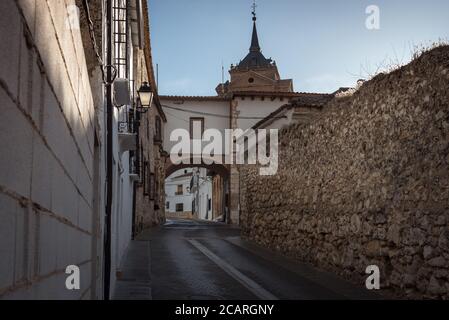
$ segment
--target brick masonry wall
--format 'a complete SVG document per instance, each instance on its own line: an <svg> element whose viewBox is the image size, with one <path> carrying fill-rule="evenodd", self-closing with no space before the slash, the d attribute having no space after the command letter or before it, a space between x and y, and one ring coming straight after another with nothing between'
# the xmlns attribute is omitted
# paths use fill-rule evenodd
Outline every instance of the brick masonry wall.
<svg viewBox="0 0 449 320"><path fill-rule="evenodd" d="M0 20L0 102L1 107L0 130L0 298L78 299L90 297L92 224L93 216L93 185L94 109L80 30L66 28L67 6L75 3L69 0L1 0L0 10L3 14ZM65 287L65 267L73 263L81 268L81 291L68 291Z"/></svg>
<svg viewBox="0 0 449 320"><path fill-rule="evenodd" d="M241 222L243 234L258 243L319 267L335 272L364 287L366 277L365 270L368 265L379 265L381 272L381 292L398 297L417 298L449 298L449 47L443 46L426 53L408 65L390 74L378 76L366 83L352 96L333 100L318 119L308 125L294 125L281 132L279 174L271 177L260 177L256 167L241 167Z"/></svg>

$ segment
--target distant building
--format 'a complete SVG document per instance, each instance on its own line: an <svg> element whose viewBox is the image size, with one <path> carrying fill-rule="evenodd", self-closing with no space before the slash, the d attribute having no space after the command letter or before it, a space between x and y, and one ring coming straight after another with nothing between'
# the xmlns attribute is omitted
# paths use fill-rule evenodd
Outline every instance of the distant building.
<svg viewBox="0 0 449 320"><path fill-rule="evenodd" d="M193 200L194 205L193 209L194 213L194 217L201 220L214 220L214 217L212 209L213 185L212 183L213 177L208 174L208 170L204 168L194 168L193 173L191 184L191 191L194 201Z"/></svg>
<svg viewBox="0 0 449 320"><path fill-rule="evenodd" d="M167 218L179 218L188 219L193 218L193 209L192 211L194 197L191 191L191 182L193 175L193 169L184 169L186 170L181 170L174 173L167 178L165 182L165 210Z"/></svg>

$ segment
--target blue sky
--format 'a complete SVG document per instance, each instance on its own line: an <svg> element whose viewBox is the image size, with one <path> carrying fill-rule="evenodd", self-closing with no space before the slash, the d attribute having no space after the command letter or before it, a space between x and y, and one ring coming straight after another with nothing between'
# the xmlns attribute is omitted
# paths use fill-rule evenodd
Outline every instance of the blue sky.
<svg viewBox="0 0 449 320"><path fill-rule="evenodd" d="M409 62L413 46L422 44L427 45L436 40L449 38L449 1L445 0L258 0L257 10L259 39L264 55L276 61L282 78L293 78L295 91L302 92L331 92L343 86L353 86L358 79L376 71L378 66L398 62L404 63ZM159 94L198 95L215 95L215 87L221 80L221 64L225 65L225 78L229 77L227 70L232 63L238 63L248 52L252 30L251 13L252 0L149 0L152 47L155 64L159 64ZM364 24L368 16L365 11L369 5L377 5L380 10L380 30L368 30Z"/></svg>

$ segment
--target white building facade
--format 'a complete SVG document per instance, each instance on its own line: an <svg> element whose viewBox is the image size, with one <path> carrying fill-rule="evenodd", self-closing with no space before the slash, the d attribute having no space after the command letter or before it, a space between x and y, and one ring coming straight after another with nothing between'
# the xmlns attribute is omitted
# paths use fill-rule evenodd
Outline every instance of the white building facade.
<svg viewBox="0 0 449 320"><path fill-rule="evenodd" d="M194 198L191 192L191 183L193 175L193 169L186 169L184 170L180 170L172 174L167 178L165 183L166 203L166 218L193 218L193 212L192 207Z"/></svg>
<svg viewBox="0 0 449 320"><path fill-rule="evenodd" d="M212 207L212 199L213 195L212 184L212 177L208 175L208 169L199 167L193 169L193 178L191 184L191 192L193 196L194 200L194 216L201 220L213 220Z"/></svg>

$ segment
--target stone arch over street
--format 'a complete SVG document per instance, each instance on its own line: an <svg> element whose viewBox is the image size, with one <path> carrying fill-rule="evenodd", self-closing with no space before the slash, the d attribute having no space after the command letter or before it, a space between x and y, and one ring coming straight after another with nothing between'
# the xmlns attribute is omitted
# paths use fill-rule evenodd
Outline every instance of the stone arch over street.
<svg viewBox="0 0 449 320"><path fill-rule="evenodd" d="M165 168L165 178L169 177L172 174L179 170L190 168L199 167L204 168L211 172L212 173L217 174L224 178L228 178L230 173L230 166L221 164L204 164L206 163L197 164L189 163L173 164L170 159L168 159Z"/></svg>
<svg viewBox="0 0 449 320"><path fill-rule="evenodd" d="M223 164L213 163L208 164L204 162L196 163L191 159L187 159L183 162L175 164L168 157L165 168L166 190L167 203L166 201L167 218L190 218L202 220L209 220L230 223L229 213L230 171L229 166ZM181 212L179 217L177 211Z"/></svg>

